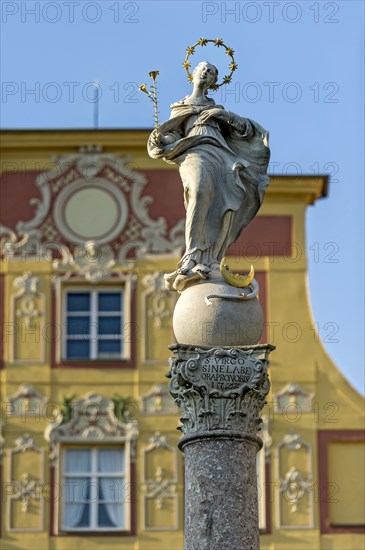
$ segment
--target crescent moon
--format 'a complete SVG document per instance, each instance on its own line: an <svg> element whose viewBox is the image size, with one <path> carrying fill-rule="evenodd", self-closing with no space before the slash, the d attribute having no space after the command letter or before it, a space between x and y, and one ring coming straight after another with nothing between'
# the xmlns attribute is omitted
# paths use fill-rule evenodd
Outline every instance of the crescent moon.
<svg viewBox="0 0 365 550"><path fill-rule="evenodd" d="M242 288L248 286L252 281L254 277L254 269L252 263L250 271L248 275L243 275L235 274L231 271L230 271L229 267L225 262L225 257L221 260L220 267L220 271L225 281L229 284L235 287Z"/></svg>

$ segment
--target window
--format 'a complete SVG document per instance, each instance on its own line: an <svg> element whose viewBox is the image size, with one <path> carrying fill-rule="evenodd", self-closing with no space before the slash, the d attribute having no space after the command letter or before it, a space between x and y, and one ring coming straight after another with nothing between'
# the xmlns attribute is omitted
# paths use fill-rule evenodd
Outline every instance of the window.
<svg viewBox="0 0 365 550"><path fill-rule="evenodd" d="M124 530L128 528L126 489L125 454L123 445L116 448L108 447L72 447L64 449L63 464L63 491L62 528L66 531L87 531L94 530L101 531Z"/></svg>
<svg viewBox="0 0 365 550"><path fill-rule="evenodd" d="M116 401L96 393L90 393L73 400L70 408L60 407L62 420L48 424L44 435L51 445L53 461L51 465L50 478L56 482L51 484L51 532L55 535L78 532L87 536L90 531L118 531L121 535L130 536L135 532L134 516L137 499L137 490L134 464L138 434L137 421L122 419Z"/></svg>
<svg viewBox="0 0 365 550"><path fill-rule="evenodd" d="M122 290L110 287L110 288L87 289L83 288L67 288L64 297L64 323L63 358L75 360L110 360L124 358L125 352L123 338L123 328L124 324L123 309L124 296Z"/></svg>

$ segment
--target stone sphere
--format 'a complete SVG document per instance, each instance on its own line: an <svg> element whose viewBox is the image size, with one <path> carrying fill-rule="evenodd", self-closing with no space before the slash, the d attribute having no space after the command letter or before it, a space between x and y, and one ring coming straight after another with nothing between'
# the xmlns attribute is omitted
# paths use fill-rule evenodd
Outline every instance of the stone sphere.
<svg viewBox="0 0 365 550"><path fill-rule="evenodd" d="M248 293L245 289L234 287L225 282L219 272L212 278L192 285L183 290L176 304L173 316L173 330L178 343L191 345L212 347L219 346L233 346L254 345L258 343L262 335L264 319L261 306L257 298L246 300L235 300L216 298L210 298L211 305L207 305L205 298L212 294L235 295L239 297L243 292Z"/></svg>

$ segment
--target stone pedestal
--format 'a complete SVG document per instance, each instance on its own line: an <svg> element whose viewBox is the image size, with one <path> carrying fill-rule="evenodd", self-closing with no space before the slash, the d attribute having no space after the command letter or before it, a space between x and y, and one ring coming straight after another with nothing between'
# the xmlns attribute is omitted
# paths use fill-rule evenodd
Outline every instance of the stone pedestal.
<svg viewBox="0 0 365 550"><path fill-rule="evenodd" d="M177 344L170 347L174 355L170 362L170 392L181 413L181 430L183 434L178 446L185 454L185 550L216 550L230 549L239 550L259 550L258 510L256 472L256 454L263 444L257 434L260 424L259 416L270 387L267 371L268 355L275 348L270 345L258 345L229 348L223 347L208 348Z"/></svg>

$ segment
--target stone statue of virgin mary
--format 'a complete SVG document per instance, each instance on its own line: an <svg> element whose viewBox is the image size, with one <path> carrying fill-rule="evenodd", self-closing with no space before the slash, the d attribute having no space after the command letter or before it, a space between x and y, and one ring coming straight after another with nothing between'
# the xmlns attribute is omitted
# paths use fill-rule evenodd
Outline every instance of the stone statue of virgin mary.
<svg viewBox="0 0 365 550"><path fill-rule="evenodd" d="M268 144L268 134L258 123L230 112L207 96L209 88L216 87L219 72L214 65L204 61L198 64L192 73L193 89L192 94L173 104L170 119L160 126L158 135L153 131L148 142L148 152L151 157L178 165L184 189L184 202L186 211L185 252L178 264L176 271L165 276L167 287L180 291L195 280L209 278L211 271L217 269L229 246L237 240L243 230L255 216L261 206L269 180L267 171L270 155Z"/></svg>

